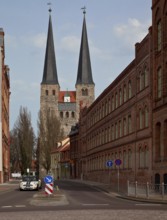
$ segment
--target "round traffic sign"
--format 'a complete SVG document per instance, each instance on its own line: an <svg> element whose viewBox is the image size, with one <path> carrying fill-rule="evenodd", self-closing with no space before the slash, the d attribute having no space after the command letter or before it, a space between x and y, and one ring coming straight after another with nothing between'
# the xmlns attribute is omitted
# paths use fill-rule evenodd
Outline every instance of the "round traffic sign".
<svg viewBox="0 0 167 220"><path fill-rule="evenodd" d="M115 162L116 165L119 166L121 165L122 161L120 159L116 159Z"/></svg>
<svg viewBox="0 0 167 220"><path fill-rule="evenodd" d="M53 182L53 177L48 175L49 176L44 177L44 181L47 185L48 184Z"/></svg>

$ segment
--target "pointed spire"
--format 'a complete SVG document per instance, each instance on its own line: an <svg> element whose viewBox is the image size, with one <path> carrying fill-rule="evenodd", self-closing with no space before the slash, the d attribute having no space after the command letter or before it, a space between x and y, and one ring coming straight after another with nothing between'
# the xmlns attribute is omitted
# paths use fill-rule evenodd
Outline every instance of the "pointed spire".
<svg viewBox="0 0 167 220"><path fill-rule="evenodd" d="M88 39L87 34L86 21L85 16L86 12L86 8L84 6L83 11L84 16L83 23L82 32L82 36L80 48L80 53L79 58L78 69L76 85L79 84L94 84L92 75L91 64L89 50Z"/></svg>
<svg viewBox="0 0 167 220"><path fill-rule="evenodd" d="M54 46L53 34L52 27L51 12L51 8L49 8L49 22L48 29L47 42L45 56L44 68L43 75L42 83L40 84L59 84L57 74L56 62Z"/></svg>

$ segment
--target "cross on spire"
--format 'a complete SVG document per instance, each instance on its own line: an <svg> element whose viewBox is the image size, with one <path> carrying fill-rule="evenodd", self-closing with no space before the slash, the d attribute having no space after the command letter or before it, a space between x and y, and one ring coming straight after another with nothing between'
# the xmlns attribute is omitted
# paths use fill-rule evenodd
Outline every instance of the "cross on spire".
<svg viewBox="0 0 167 220"><path fill-rule="evenodd" d="M80 9L84 11L83 12L84 16L86 13L86 7L85 6L82 8Z"/></svg>

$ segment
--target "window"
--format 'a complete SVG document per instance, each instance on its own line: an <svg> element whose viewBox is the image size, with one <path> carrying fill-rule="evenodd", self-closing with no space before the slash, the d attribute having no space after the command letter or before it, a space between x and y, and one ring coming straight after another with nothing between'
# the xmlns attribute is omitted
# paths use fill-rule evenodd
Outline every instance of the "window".
<svg viewBox="0 0 167 220"><path fill-rule="evenodd" d="M118 108L118 96L116 92L115 97L116 108Z"/></svg>
<svg viewBox="0 0 167 220"><path fill-rule="evenodd" d="M140 109L139 112L139 129L142 129L143 127L143 118L142 109Z"/></svg>
<svg viewBox="0 0 167 220"><path fill-rule="evenodd" d="M144 87L147 87L148 85L148 72L145 66L144 73Z"/></svg>
<svg viewBox="0 0 167 220"><path fill-rule="evenodd" d="M112 96L112 112L114 109L114 96Z"/></svg>
<svg viewBox="0 0 167 220"><path fill-rule="evenodd" d="M131 81L129 81L128 84L128 98L130 99L132 96L132 90L131 85Z"/></svg>
<svg viewBox="0 0 167 220"><path fill-rule="evenodd" d="M116 122L115 127L115 134L117 140L118 137L118 124Z"/></svg>
<svg viewBox="0 0 167 220"><path fill-rule="evenodd" d="M47 97L49 93L48 90L45 90L45 94Z"/></svg>
<svg viewBox="0 0 167 220"><path fill-rule="evenodd" d="M55 90L52 90L52 95L55 96Z"/></svg>
<svg viewBox="0 0 167 220"><path fill-rule="evenodd" d="M157 75L157 97L160 98L162 97L162 71L161 66L158 70Z"/></svg>
<svg viewBox="0 0 167 220"><path fill-rule="evenodd" d="M124 136L126 135L127 129L126 131L127 127L126 123L126 119L125 117L123 121L123 126Z"/></svg>
<svg viewBox="0 0 167 220"><path fill-rule="evenodd" d="M71 115L72 118L75 118L75 112L72 112Z"/></svg>
<svg viewBox="0 0 167 220"><path fill-rule="evenodd" d="M88 89L87 88L83 88L82 91L82 96L88 96Z"/></svg>
<svg viewBox="0 0 167 220"><path fill-rule="evenodd" d="M63 112L60 112L60 118L63 118Z"/></svg>
<svg viewBox="0 0 167 220"><path fill-rule="evenodd" d="M66 118L69 118L69 112L66 112Z"/></svg>
<svg viewBox="0 0 167 220"><path fill-rule="evenodd" d="M145 127L148 127L148 109L149 108L145 107Z"/></svg>
<svg viewBox="0 0 167 220"><path fill-rule="evenodd" d="M123 104L122 103L122 90L120 88L119 93L119 105Z"/></svg>
<svg viewBox="0 0 167 220"><path fill-rule="evenodd" d="M127 98L126 89L126 85L124 85L124 91L123 89L124 93L123 96L124 94L124 101L125 103Z"/></svg>
<svg viewBox="0 0 167 220"><path fill-rule="evenodd" d="M132 124L131 115L129 115L128 118L128 132L131 133L132 131Z"/></svg>
<svg viewBox="0 0 167 220"><path fill-rule="evenodd" d="M162 48L162 28L161 21L159 21L157 25L157 48L159 52Z"/></svg>
<svg viewBox="0 0 167 220"><path fill-rule="evenodd" d="M120 119L119 124L119 137L122 137L122 124Z"/></svg>
<svg viewBox="0 0 167 220"><path fill-rule="evenodd" d="M156 159L160 159L161 149L161 123L157 123L155 127L155 134L156 132L155 137L155 147L156 147L155 151Z"/></svg>

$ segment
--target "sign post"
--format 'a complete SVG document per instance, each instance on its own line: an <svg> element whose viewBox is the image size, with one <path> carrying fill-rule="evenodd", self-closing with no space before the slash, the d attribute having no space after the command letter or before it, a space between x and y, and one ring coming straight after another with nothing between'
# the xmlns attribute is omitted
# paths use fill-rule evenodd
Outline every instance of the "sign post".
<svg viewBox="0 0 167 220"><path fill-rule="evenodd" d="M113 161L112 160L108 160L106 163L106 165L108 168L112 167L113 163ZM110 186L111 184L111 169L109 169L109 176Z"/></svg>
<svg viewBox="0 0 167 220"><path fill-rule="evenodd" d="M117 187L119 193L119 166L121 165L122 161L120 159L116 159L115 162L115 163L117 167Z"/></svg>
<svg viewBox="0 0 167 220"><path fill-rule="evenodd" d="M53 177L48 175L48 177L47 175L44 179L45 185L45 192L47 195L51 195L53 192Z"/></svg>

